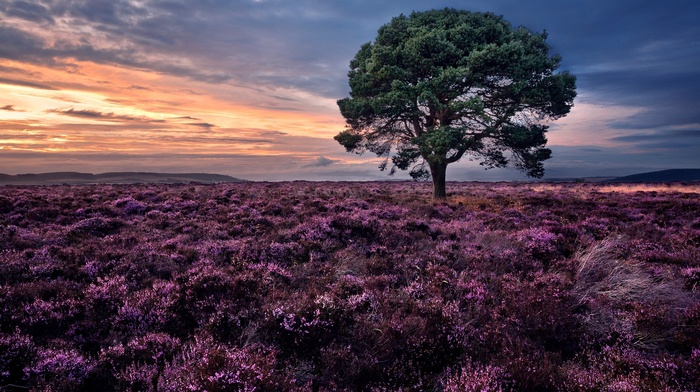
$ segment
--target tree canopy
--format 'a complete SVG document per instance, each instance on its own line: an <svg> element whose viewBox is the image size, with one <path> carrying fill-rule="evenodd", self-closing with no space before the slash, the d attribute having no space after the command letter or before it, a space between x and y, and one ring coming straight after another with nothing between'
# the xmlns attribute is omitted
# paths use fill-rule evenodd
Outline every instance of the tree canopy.
<svg viewBox="0 0 700 392"><path fill-rule="evenodd" d="M350 63L349 80L350 96L339 100L338 104L348 126L334 138L350 152L363 153L368 151L385 158L380 167L381 171L387 169L391 160L390 172L409 170L413 179L432 178L435 198L445 197L445 175L447 165L466 157L478 161L487 168L514 166L532 177L542 177L544 170L542 162L552 155L546 147L547 122L562 117L570 111L575 97L575 77L566 71L555 73L561 62L560 55L550 55L546 32L534 33L523 27L513 27L499 15L452 9L442 9L397 16L379 29L375 41L364 44Z"/></svg>

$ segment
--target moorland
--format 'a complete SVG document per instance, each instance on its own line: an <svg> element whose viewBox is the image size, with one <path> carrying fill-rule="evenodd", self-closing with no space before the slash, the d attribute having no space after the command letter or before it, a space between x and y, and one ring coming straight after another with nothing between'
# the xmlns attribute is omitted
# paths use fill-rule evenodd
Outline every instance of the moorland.
<svg viewBox="0 0 700 392"><path fill-rule="evenodd" d="M700 391L700 184L449 183L446 201L432 201L429 183L379 183L286 182L274 183L11 186L0 187L0 389L68 391L273 391L284 390L467 391L490 390L551 391Z"/></svg>

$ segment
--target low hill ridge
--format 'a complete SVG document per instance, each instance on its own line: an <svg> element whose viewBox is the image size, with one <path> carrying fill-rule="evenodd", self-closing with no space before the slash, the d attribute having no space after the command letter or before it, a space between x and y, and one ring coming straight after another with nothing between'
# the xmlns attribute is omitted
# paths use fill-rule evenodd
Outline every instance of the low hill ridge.
<svg viewBox="0 0 700 392"><path fill-rule="evenodd" d="M658 171L649 172L620 177L608 180L606 182L623 183L648 182L677 182L700 181L700 169L670 169Z"/></svg>
<svg viewBox="0 0 700 392"><path fill-rule="evenodd" d="M65 184L122 184L145 183L187 183L191 182L208 183L237 182L242 182L247 181L226 175L205 173L164 173L142 172L110 172L97 174L74 172L52 172L50 173L9 175L0 173L0 185L42 185Z"/></svg>

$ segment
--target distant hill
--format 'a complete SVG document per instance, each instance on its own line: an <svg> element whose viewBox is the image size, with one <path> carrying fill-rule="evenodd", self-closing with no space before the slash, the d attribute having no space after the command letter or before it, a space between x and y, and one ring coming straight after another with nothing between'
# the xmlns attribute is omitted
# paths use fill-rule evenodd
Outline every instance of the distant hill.
<svg viewBox="0 0 700 392"><path fill-rule="evenodd" d="M672 169L666 170L643 173L616 178L608 180L605 182L624 183L637 183L660 182L679 182L700 181L700 169Z"/></svg>
<svg viewBox="0 0 700 392"><path fill-rule="evenodd" d="M54 173L8 175L0 173L0 185L42 185L65 184L123 184L146 183L188 183L192 182L205 183L240 182L247 181L225 175L201 173L159 173L137 172L114 172L98 174L73 172L53 172Z"/></svg>
<svg viewBox="0 0 700 392"><path fill-rule="evenodd" d="M584 182L588 183L595 182L603 182L617 178L612 176L595 176L591 177L567 177L551 178L547 178L537 181L546 182Z"/></svg>

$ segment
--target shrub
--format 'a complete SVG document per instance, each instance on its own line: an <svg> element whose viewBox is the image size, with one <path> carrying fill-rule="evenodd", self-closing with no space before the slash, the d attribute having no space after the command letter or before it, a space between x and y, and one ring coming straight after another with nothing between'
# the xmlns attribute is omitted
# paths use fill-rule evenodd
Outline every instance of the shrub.
<svg viewBox="0 0 700 392"><path fill-rule="evenodd" d="M645 390L700 391L700 250L698 185L654 188L575 184L457 183L449 200L433 203L429 183L318 183L292 182L201 185L99 185L43 187L0 187L0 386L11 384L31 390L179 391L490 390L554 391Z"/></svg>
<svg viewBox="0 0 700 392"><path fill-rule="evenodd" d="M85 382L89 377L95 366L95 362L91 359L87 358L78 351L70 348L62 349L40 348L37 353L37 360L25 368L24 370L32 383L43 390L58 391L72 391L85 390Z"/></svg>
<svg viewBox="0 0 700 392"><path fill-rule="evenodd" d="M444 392L499 392L510 389L506 373L501 368L489 365L475 364L468 360L467 363L460 368L455 370L449 368L446 372L441 383Z"/></svg>
<svg viewBox="0 0 700 392"><path fill-rule="evenodd" d="M166 364L161 375L158 380L158 390L167 392L194 391L242 391L240 392L290 390L293 385L288 379L277 374L274 367L275 362L274 357L276 352L260 347L237 348L216 343L210 337L196 337L194 341L185 345L173 361Z"/></svg>

